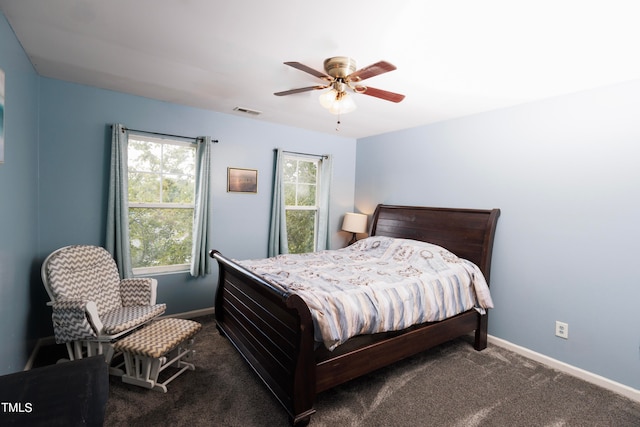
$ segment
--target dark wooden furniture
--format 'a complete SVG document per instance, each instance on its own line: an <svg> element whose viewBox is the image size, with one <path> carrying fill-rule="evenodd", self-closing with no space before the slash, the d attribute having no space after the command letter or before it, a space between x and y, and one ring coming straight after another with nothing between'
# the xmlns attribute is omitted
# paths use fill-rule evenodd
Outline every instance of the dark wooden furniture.
<svg viewBox="0 0 640 427"><path fill-rule="evenodd" d="M288 412L292 425L306 425L315 411L313 407L316 394L407 357L468 333L475 332L475 349L482 350L487 346L487 315L481 315L473 309L446 320L417 325L401 331L354 337L331 352L323 346L315 346L312 318L309 309L303 300L295 294L283 292L258 276L225 257L214 249L210 254L219 264L219 282L215 305L215 312L218 328L228 338ZM493 242L499 210L480 210L379 205L374 212L370 235L387 236L425 241L442 246L459 256L476 263L489 281Z"/></svg>

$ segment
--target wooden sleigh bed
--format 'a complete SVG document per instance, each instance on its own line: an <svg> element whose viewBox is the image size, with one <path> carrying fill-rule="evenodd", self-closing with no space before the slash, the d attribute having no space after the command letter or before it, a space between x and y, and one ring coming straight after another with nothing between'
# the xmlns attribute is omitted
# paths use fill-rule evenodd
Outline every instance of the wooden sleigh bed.
<svg viewBox="0 0 640 427"><path fill-rule="evenodd" d="M286 410L293 425L307 425L313 412L316 394L405 358L461 336L475 332L474 348L479 351L487 347L487 314L482 315L473 309L439 322L424 323L400 331L356 336L332 351L314 343L314 326L309 308L298 295L285 292L213 249L210 254L219 264L219 281L215 304L215 314L218 328L233 344ZM373 215L370 235L412 239L436 244L476 264L489 282L493 242L499 210L454 209L404 206L378 205Z"/></svg>

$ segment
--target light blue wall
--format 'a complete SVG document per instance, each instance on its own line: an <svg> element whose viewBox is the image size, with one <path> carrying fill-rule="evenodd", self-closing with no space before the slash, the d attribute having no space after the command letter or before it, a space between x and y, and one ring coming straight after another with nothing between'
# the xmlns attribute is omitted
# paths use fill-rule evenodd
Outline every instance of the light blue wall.
<svg viewBox="0 0 640 427"><path fill-rule="evenodd" d="M334 158L331 221L336 248L344 243L349 236L339 230L344 212L353 210L356 140L272 124L229 114L217 113L45 78L40 79L40 176L41 188L39 220L40 228L40 258L63 245L78 243L103 245L110 152L110 123L123 123L129 128L187 136L209 135L220 142L213 147L213 213L212 217L214 248L233 258L254 258L267 256L268 223L270 211L274 148L321 154L332 154ZM167 314L178 313L212 307L217 275L194 279L187 274L158 275L158 300L167 303ZM227 167L258 169L258 194L226 193Z"/></svg>
<svg viewBox="0 0 640 427"><path fill-rule="evenodd" d="M491 287L496 307L490 314L489 331L492 335L640 390L640 319L637 305L640 300L640 280L635 268L640 257L640 108L640 80L628 83L555 98L511 108L359 140L357 152L356 209L369 214L378 202L452 207L501 208L502 214L498 223L492 268ZM569 324L569 340L554 337L556 319Z"/></svg>
<svg viewBox="0 0 640 427"><path fill-rule="evenodd" d="M39 295L40 289L33 285L37 273L34 263L34 254L38 244L37 227L37 191L38 187L37 152L38 131L37 122L38 77L2 13L0 13L0 68L5 72L5 163L0 166L0 374L23 369L29 348L37 337L30 329L30 325L37 322L38 315L31 306L31 300Z"/></svg>

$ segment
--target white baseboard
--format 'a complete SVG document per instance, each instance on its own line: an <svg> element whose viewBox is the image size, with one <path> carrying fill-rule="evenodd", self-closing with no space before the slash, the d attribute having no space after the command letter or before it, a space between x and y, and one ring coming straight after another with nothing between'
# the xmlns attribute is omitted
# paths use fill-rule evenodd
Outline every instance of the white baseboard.
<svg viewBox="0 0 640 427"><path fill-rule="evenodd" d="M576 377L593 384L622 395L634 401L640 403L640 390L633 388L598 375L573 366L536 352L496 337L489 335L488 342L512 351L523 356L543 364L551 368Z"/></svg>
<svg viewBox="0 0 640 427"><path fill-rule="evenodd" d="M24 371L30 370L32 368L38 353L41 348L47 346L56 345L54 336L46 336L38 339L25 365ZM211 315L214 314L214 307L209 307L211 308L200 309L187 312L173 314L161 316L158 318L166 318L170 317L175 318L190 319L207 315Z"/></svg>

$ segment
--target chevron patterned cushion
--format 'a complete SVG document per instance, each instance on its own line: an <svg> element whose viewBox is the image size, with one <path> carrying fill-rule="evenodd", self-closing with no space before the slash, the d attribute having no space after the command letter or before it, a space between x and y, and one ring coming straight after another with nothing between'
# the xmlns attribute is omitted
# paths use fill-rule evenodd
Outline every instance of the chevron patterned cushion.
<svg viewBox="0 0 640 427"><path fill-rule="evenodd" d="M57 344L95 338L96 335L87 318L85 310L87 301L76 301L68 300L54 303L52 307L52 319L54 327L54 333L55 339Z"/></svg>
<svg viewBox="0 0 640 427"><path fill-rule="evenodd" d="M127 352L127 353L155 358L159 358L175 348L184 341L192 337L201 329L202 325L197 322L184 319L169 318L159 320L118 341L114 344L114 348L119 351Z"/></svg>
<svg viewBox="0 0 640 427"><path fill-rule="evenodd" d="M120 290L123 306L146 305L150 305L152 290L152 285L153 279L147 278L126 278L120 281Z"/></svg>
<svg viewBox="0 0 640 427"><path fill-rule="evenodd" d="M151 306L148 305L140 306L118 307L104 314L101 319L104 324L102 334L111 335L116 334L137 326L141 325L150 320L162 314L166 309L166 304L158 304Z"/></svg>
<svg viewBox="0 0 640 427"><path fill-rule="evenodd" d="M101 315L122 305L119 287L120 279L116 264L110 253L101 247L85 245L74 245L63 249L52 256L47 265L47 273L50 287L56 301L65 300L82 300L95 302L99 314Z"/></svg>

